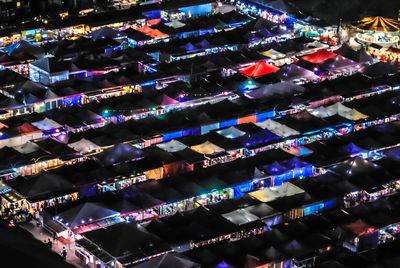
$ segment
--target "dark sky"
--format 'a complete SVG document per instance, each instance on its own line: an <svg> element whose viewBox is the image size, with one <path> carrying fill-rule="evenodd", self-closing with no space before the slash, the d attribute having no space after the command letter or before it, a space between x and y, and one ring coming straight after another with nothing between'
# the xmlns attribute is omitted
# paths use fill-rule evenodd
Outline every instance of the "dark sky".
<svg viewBox="0 0 400 268"><path fill-rule="evenodd" d="M397 18L398 12L400 8L400 0L288 0L300 8L308 13L321 18L331 23L337 23L341 17L345 21L354 21L366 16L375 16L379 15L392 18Z"/></svg>

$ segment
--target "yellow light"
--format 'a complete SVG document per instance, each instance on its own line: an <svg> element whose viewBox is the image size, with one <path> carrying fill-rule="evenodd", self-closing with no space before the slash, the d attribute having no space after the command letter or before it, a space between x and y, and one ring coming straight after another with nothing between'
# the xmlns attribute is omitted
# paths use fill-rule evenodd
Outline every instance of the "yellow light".
<svg viewBox="0 0 400 268"><path fill-rule="evenodd" d="M16 7L19 8L21 7L21 2L17 1L19 2L16 2Z"/></svg>

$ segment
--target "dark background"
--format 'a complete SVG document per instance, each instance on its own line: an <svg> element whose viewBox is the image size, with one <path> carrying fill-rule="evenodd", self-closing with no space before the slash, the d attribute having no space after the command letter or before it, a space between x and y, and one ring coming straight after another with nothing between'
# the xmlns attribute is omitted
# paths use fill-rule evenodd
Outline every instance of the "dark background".
<svg viewBox="0 0 400 268"><path fill-rule="evenodd" d="M322 19L329 23L337 23L341 18L345 21L353 21L368 16L382 16L397 19L400 6L400 0L286 0L289 2L299 8L306 13Z"/></svg>

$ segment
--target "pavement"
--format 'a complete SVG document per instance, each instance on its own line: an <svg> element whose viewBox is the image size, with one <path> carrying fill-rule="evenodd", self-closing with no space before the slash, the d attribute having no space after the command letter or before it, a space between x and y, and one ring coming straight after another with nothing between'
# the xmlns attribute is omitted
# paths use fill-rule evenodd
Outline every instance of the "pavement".
<svg viewBox="0 0 400 268"><path fill-rule="evenodd" d="M73 241L69 243L67 242L63 242L59 240L55 240L53 243L52 250L61 256L61 252L64 246L67 251L66 261L71 264L78 268L87 268L88 266L78 258L75 254L75 242ZM51 239L53 241L51 234L47 231L41 226L37 226L35 221L20 225L20 227L28 231L37 239L42 242L45 240Z"/></svg>

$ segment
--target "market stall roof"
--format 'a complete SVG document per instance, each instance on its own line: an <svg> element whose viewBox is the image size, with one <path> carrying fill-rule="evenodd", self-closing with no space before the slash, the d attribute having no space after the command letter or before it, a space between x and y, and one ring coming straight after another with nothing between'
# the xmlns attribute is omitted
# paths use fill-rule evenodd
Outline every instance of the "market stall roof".
<svg viewBox="0 0 400 268"><path fill-rule="evenodd" d="M224 149L216 145L209 141L204 142L204 143L193 146L191 146L191 149L199 153L206 154L204 155L209 155L223 152L225 151Z"/></svg>
<svg viewBox="0 0 400 268"><path fill-rule="evenodd" d="M62 126L53 120L46 117L42 120L36 122L32 122L32 126L33 125L39 129L43 130L47 130L56 129L62 127Z"/></svg>
<svg viewBox="0 0 400 268"><path fill-rule="evenodd" d="M338 55L334 57L328 60L327 60L319 65L321 69L327 69L325 70L335 71L335 70L344 68L349 67L356 66L359 68L361 68L361 66L356 62L343 56Z"/></svg>
<svg viewBox="0 0 400 268"><path fill-rule="evenodd" d="M396 32L400 31L400 23L394 20L389 18L385 18L380 16L375 16L377 17L366 17L356 23L356 27L360 29L369 31L388 32Z"/></svg>
<svg viewBox="0 0 400 268"><path fill-rule="evenodd" d="M86 202L61 213L55 216L56 219L66 225L70 228L73 228L86 223L89 223L105 219L111 217L119 215L117 211L110 210L99 203Z"/></svg>
<svg viewBox="0 0 400 268"><path fill-rule="evenodd" d="M117 192L116 195L121 197L123 200L127 200L133 204L138 208L142 209L146 209L150 208L164 204L164 202L139 189L135 186L131 186L123 189Z"/></svg>
<svg viewBox="0 0 400 268"><path fill-rule="evenodd" d="M7 182L7 184L14 190L32 202L45 200L49 198L64 195L75 191L74 187L69 181L62 177L54 174L50 172L43 172L33 176L25 177L21 177L21 176ZM40 200L36 200L36 198L41 198Z"/></svg>
<svg viewBox="0 0 400 268"><path fill-rule="evenodd" d="M300 168L309 167L313 166L311 164L307 162L302 160L298 157L293 157L293 158L285 160L282 163L286 166L291 169L295 169Z"/></svg>
<svg viewBox="0 0 400 268"><path fill-rule="evenodd" d="M200 267L200 265L187 259L183 258L171 253L167 253L167 254L153 258L140 264L134 266L131 268L166 268L170 267L177 268L196 268Z"/></svg>
<svg viewBox="0 0 400 268"><path fill-rule="evenodd" d="M157 144L156 146L161 149L167 152L172 153L176 152L181 151L187 148L187 146L180 142L176 140L172 140L167 142Z"/></svg>
<svg viewBox="0 0 400 268"><path fill-rule="evenodd" d="M332 109L328 109L327 107L321 106L320 107L310 110L309 112L313 115L320 118L326 118L334 115L337 113Z"/></svg>
<svg viewBox="0 0 400 268"><path fill-rule="evenodd" d="M264 61L260 61L247 67L239 70L243 75L250 77L254 77L254 78L263 76L269 74L277 72L279 69L279 68L273 65L269 64Z"/></svg>
<svg viewBox="0 0 400 268"><path fill-rule="evenodd" d="M136 29L141 32L142 32L147 35L153 38L164 38L168 37L168 35L156 29L151 28L148 26L143 26L143 27Z"/></svg>
<svg viewBox="0 0 400 268"><path fill-rule="evenodd" d="M349 224L343 226L343 227L359 237L375 231L375 228L372 227L360 219L357 220Z"/></svg>
<svg viewBox="0 0 400 268"><path fill-rule="evenodd" d="M66 160L77 156L79 153L73 149L67 146L66 144L62 143L56 141L51 138L47 138L47 139L40 141L35 142L41 149L62 159Z"/></svg>
<svg viewBox="0 0 400 268"><path fill-rule="evenodd" d="M363 49L360 49L356 51L351 48L347 43L344 43L340 48L334 51L336 54L341 55L356 62L361 63L367 62L371 62L374 60L372 56L366 53L367 52Z"/></svg>
<svg viewBox="0 0 400 268"><path fill-rule="evenodd" d="M360 158L361 157L355 157L342 162L335 165L331 168L329 168L330 171L341 176L348 177L346 178L353 177L368 174L377 174L377 172L381 173L381 175L383 175L381 172L385 173L383 168L368 160Z"/></svg>
<svg viewBox="0 0 400 268"><path fill-rule="evenodd" d="M102 164L106 166L110 166L115 164L138 159L143 158L143 151L138 149L130 144L122 143L118 144L113 147L106 150L105 150L99 154L96 155L96 157Z"/></svg>
<svg viewBox="0 0 400 268"><path fill-rule="evenodd" d="M42 58L37 60L31 63L29 63L44 71L50 74L70 70L71 66L71 61L65 61L58 59L54 57L44 57Z"/></svg>
<svg viewBox="0 0 400 268"><path fill-rule="evenodd" d="M30 42L23 40L19 41L6 47L2 49L4 51L10 56L18 58L25 57L22 55L30 55L35 57L38 58L42 57L44 54L44 52L42 48Z"/></svg>
<svg viewBox="0 0 400 268"><path fill-rule="evenodd" d="M116 30L106 26L94 31L90 32L89 37L90 37L94 40L109 38L110 39L120 39L126 37L126 34L122 32Z"/></svg>
<svg viewBox="0 0 400 268"><path fill-rule="evenodd" d="M21 166L23 166L32 162L33 161L29 159L14 148L6 146L0 148L0 168L4 170L7 170L13 168L17 168Z"/></svg>
<svg viewBox="0 0 400 268"><path fill-rule="evenodd" d="M257 221L259 218L246 210L242 209L238 209L229 213L222 214L222 218L223 217L233 223L238 226L252 222Z"/></svg>
<svg viewBox="0 0 400 268"><path fill-rule="evenodd" d="M258 123L256 123L256 125L264 129L267 129L273 133L281 137L285 137L292 136L300 134L301 133L291 128L273 120L269 119L268 120Z"/></svg>
<svg viewBox="0 0 400 268"><path fill-rule="evenodd" d="M392 64L379 61L379 62L365 67L362 72L365 76L372 78L376 78L394 74L398 72L399 70L399 66Z"/></svg>
<svg viewBox="0 0 400 268"><path fill-rule="evenodd" d="M231 127L216 131L219 134L225 137L230 139L234 139L242 136L246 134L246 133L234 127Z"/></svg>
<svg viewBox="0 0 400 268"><path fill-rule="evenodd" d="M336 53L334 53L325 49L321 49L316 52L313 53L302 57L302 59L311 63L318 64L325 62L327 60L336 56Z"/></svg>
<svg viewBox="0 0 400 268"><path fill-rule="evenodd" d="M367 150L359 147L352 142L350 142L341 148L341 150L350 155L356 154L364 152L367 152Z"/></svg>
<svg viewBox="0 0 400 268"><path fill-rule="evenodd" d="M262 55L275 60L277 59L281 59L285 57L286 57L286 55L282 53L271 48L271 49L268 50L260 53Z"/></svg>
<svg viewBox="0 0 400 268"><path fill-rule="evenodd" d="M354 109L347 107L344 105L340 103L336 103L326 107L326 109L328 114L332 114L332 115L336 114L349 120L358 120L368 118L368 116L361 113Z"/></svg>
<svg viewBox="0 0 400 268"><path fill-rule="evenodd" d="M197 47L202 49L206 49L209 48L214 47L214 45L210 43L207 39L203 39L203 40L194 44Z"/></svg>
<svg viewBox="0 0 400 268"><path fill-rule="evenodd" d="M315 73L311 71L294 64L290 64L282 67L281 68L278 73L279 78L284 81L291 81L297 79L306 79L310 81L315 81L319 79L319 78Z"/></svg>
<svg viewBox="0 0 400 268"><path fill-rule="evenodd" d="M136 185L137 188L145 192L153 197L166 203L171 203L176 202L179 200L183 200L184 196L179 192L173 188L168 186L166 182L161 180L160 181L156 180L149 180L142 183Z"/></svg>
<svg viewBox="0 0 400 268"><path fill-rule="evenodd" d="M124 223L115 224L108 227L95 230L84 233L83 236L92 242L93 244L109 253L114 257L119 259L128 257L133 261L140 260L149 256L153 256L159 254L164 254L172 249L163 241L154 235L150 234L143 228L134 223Z"/></svg>
<svg viewBox="0 0 400 268"><path fill-rule="evenodd" d="M151 37L145 34L130 27L129 28L123 31L128 37L129 38L139 42L140 41L146 41L151 40Z"/></svg>
<svg viewBox="0 0 400 268"><path fill-rule="evenodd" d="M264 203L260 203L262 204L257 204L244 208L244 210L245 210L256 216L261 219L265 219L272 216L279 214L279 212L273 208Z"/></svg>
<svg viewBox="0 0 400 268"><path fill-rule="evenodd" d="M262 202L267 202L275 200L282 197L286 197L304 193L304 190L303 190L297 186L291 183L285 183L281 185L282 186L266 188L248 193L248 195Z"/></svg>
<svg viewBox="0 0 400 268"><path fill-rule="evenodd" d="M198 50L198 48L190 42L187 43L179 47L182 48L184 51L189 52L193 51Z"/></svg>
<svg viewBox="0 0 400 268"><path fill-rule="evenodd" d="M16 72L8 68L4 68L3 70L0 70L0 86L2 87L6 86L19 84L24 82L28 80L27 78Z"/></svg>
<svg viewBox="0 0 400 268"><path fill-rule="evenodd" d="M82 138L82 139L76 142L68 144L68 146L77 151L83 154L92 152L100 149L101 147L91 141L84 138Z"/></svg>
<svg viewBox="0 0 400 268"><path fill-rule="evenodd" d="M180 102L170 97L165 94L162 94L162 95L158 97L156 103L160 105L161 106L166 106L174 104L178 104Z"/></svg>
<svg viewBox="0 0 400 268"><path fill-rule="evenodd" d="M281 83L271 84L267 85L260 88L256 89L249 93L245 93L245 96L251 99L256 99L272 97L272 96L277 95L285 96L289 95L291 96L305 91L305 88L292 82L279 82Z"/></svg>
<svg viewBox="0 0 400 268"><path fill-rule="evenodd" d="M264 165L258 168L261 170L266 172L271 175L279 175L283 174L290 171L289 170L289 169L283 165L276 161L270 164Z"/></svg>
<svg viewBox="0 0 400 268"><path fill-rule="evenodd" d="M330 125L330 123L324 119L319 118L312 115L312 114L305 110L303 110L303 111L276 119L276 121L277 121L288 126L301 132L315 131Z"/></svg>
<svg viewBox="0 0 400 268"><path fill-rule="evenodd" d="M177 20L173 20L170 22L165 24L169 27L173 27L171 28L178 29L183 27L187 24L180 22L182 21Z"/></svg>

